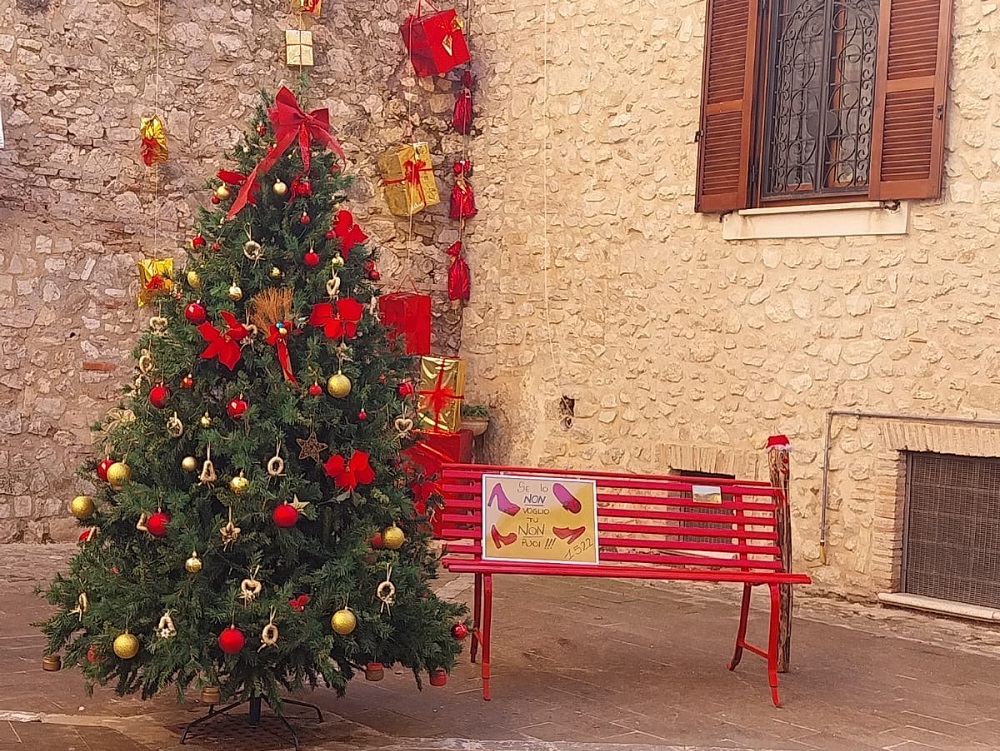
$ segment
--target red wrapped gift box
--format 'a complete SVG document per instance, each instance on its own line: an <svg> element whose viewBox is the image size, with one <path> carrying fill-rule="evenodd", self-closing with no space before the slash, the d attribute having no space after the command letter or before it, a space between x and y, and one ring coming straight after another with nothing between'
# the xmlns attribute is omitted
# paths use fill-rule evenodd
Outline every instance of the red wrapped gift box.
<svg viewBox="0 0 1000 751"><path fill-rule="evenodd" d="M379 296L378 303L382 320L391 341L402 335L404 340L405 352L412 355L429 355L431 347L431 299L429 295L406 292L397 292Z"/></svg>
<svg viewBox="0 0 1000 751"><path fill-rule="evenodd" d="M462 23L454 9L448 9L440 11L428 2L427 5L436 12L426 15L421 15L423 0L419 0L415 14L407 16L400 26L400 30L409 53L412 64L418 76L427 76L446 73L453 68L470 60L470 54L462 29Z"/></svg>
<svg viewBox="0 0 1000 751"><path fill-rule="evenodd" d="M472 461L474 435L471 430L463 429L453 433L430 433L418 432L418 441L400 453L406 463L413 465L417 473L426 478L433 479L444 463L468 463ZM433 513L430 518L432 534L439 538L441 533L440 521L437 513Z"/></svg>

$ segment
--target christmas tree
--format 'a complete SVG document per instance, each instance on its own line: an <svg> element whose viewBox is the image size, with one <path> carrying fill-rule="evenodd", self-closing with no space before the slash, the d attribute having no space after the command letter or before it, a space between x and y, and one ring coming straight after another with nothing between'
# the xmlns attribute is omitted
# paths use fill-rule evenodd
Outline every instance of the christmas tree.
<svg viewBox="0 0 1000 751"><path fill-rule="evenodd" d="M118 693L141 692L144 699L175 683L180 696L191 686L219 686L223 699L260 699L280 708L280 692L323 682L342 694L350 678L370 663L400 664L419 674L451 669L460 647L462 607L439 600L427 586L436 570L426 531L426 492L415 502L413 487L427 489L399 458L412 424L412 362L389 340L377 314L375 251L349 212L339 207L351 180L341 171L342 150L330 133L325 109L305 114L289 89L281 89L270 107L265 98L234 158L238 166L209 183L214 207L201 209L184 273L173 275L169 261L145 260L140 302L152 315L135 351L139 372L124 401L102 425L105 458L80 470L97 488L70 505L85 529L68 573L57 577L44 594L58 611L42 624L51 654L63 649L65 664L80 666L90 685L115 682Z"/></svg>

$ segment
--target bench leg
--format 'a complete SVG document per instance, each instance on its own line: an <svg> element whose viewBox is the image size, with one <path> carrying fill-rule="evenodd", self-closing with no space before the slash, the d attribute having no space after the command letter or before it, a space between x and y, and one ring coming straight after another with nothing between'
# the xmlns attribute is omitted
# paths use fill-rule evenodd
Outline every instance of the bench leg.
<svg viewBox="0 0 1000 751"><path fill-rule="evenodd" d="M734 670L739 664L742 658L748 621L752 590L752 584L744 584L741 606L740 619L736 641L734 655L728 667L730 671Z"/></svg>
<svg viewBox="0 0 1000 751"><path fill-rule="evenodd" d="M470 645L471 661L474 664L476 660L480 639L482 599L483 595L482 590L482 574L474 574L474 603L472 640Z"/></svg>
<svg viewBox="0 0 1000 751"><path fill-rule="evenodd" d="M483 605L481 630L482 638L482 657L481 672L483 684L483 698L487 701L491 699L490 690L490 649L492 602L492 574L483 574Z"/></svg>
<svg viewBox="0 0 1000 751"><path fill-rule="evenodd" d="M770 612L770 622L767 661L769 682L771 689L772 701L775 707L781 707L778 691L778 655L780 612L781 608L780 599L780 584L769 584L771 605Z"/></svg>

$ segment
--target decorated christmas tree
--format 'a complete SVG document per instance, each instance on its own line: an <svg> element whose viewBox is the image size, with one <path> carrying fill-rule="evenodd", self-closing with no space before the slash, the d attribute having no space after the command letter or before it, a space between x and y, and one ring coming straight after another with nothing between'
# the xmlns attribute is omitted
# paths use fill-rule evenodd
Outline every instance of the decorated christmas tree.
<svg viewBox="0 0 1000 751"><path fill-rule="evenodd" d="M80 550L44 594L58 611L42 624L52 654L62 649L66 665L80 666L90 685L114 682L118 692L151 696L174 683L181 694L190 687L220 687L222 698L263 700L280 708L280 692L323 682L342 693L351 677L367 667L398 664L439 677L453 665L460 646L462 608L438 599L428 586L436 567L425 530L427 485L399 458L413 422L413 364L389 338L378 317L376 253L348 211L340 207L351 180L342 173L343 150L330 133L326 110L304 113L290 90L282 88L271 105L265 100L232 157L238 165L208 184L213 206L201 210L184 272L174 274L170 260L143 261L139 303L152 317L135 350L139 374L120 406L100 425L103 454L80 471L96 489L72 500L71 511L83 524Z"/></svg>

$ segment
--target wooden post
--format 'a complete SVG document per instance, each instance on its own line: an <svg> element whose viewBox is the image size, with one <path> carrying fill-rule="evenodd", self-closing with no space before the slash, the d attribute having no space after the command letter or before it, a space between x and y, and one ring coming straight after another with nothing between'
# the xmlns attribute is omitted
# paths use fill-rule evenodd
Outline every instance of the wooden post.
<svg viewBox="0 0 1000 751"><path fill-rule="evenodd" d="M792 564L792 542L789 505L789 457L790 445L786 435L775 435L768 439L768 457L771 485L780 490L776 514L778 537L778 544L781 554L782 563L784 571L790 571ZM780 589L780 596L778 650L778 671L783 673L788 671L790 659L793 593L791 584L781 584Z"/></svg>

